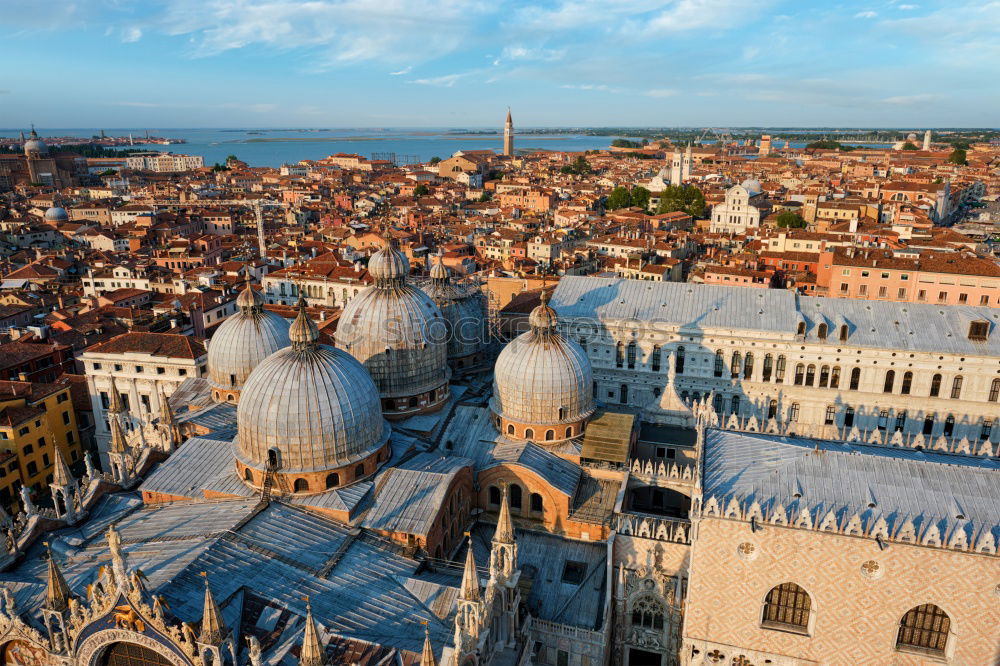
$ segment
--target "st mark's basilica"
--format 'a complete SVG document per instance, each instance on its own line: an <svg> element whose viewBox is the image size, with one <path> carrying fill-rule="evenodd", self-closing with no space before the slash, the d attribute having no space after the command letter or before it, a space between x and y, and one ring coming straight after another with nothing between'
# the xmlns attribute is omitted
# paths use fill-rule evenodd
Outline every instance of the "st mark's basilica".
<svg viewBox="0 0 1000 666"><path fill-rule="evenodd" d="M771 312L769 303L740 304L733 288L564 277L553 293L543 290L521 333L498 352L487 339L481 301L436 263L425 286L411 284L409 262L389 239L367 266L375 282L347 303L330 346L301 302L292 323L268 310L250 283L238 297L238 309L208 341L208 375L188 378L144 422L131 413L115 387L106 412L112 439L100 472L88 458L86 475L75 479L60 454L55 462L52 508L38 508L26 494L18 516L0 516L6 533L0 605L0 646L5 664L83 666L305 665L340 664L413 666L526 665L584 666L998 663L1000 491L996 438L899 438L876 427L811 433L755 397L757 377L726 373L725 402L718 400L715 325L749 345L761 321L791 350L823 321L813 311ZM661 307L661 320L685 311L653 348L615 320L613 308ZM938 322L935 334L961 340L968 308ZM995 334L966 355L996 366L1000 345ZM823 312L830 321L853 325L851 313Z"/></svg>

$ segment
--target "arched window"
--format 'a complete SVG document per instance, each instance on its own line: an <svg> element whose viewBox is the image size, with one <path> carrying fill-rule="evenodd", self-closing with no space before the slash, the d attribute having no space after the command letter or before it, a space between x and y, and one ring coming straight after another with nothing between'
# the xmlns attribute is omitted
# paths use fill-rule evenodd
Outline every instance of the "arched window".
<svg viewBox="0 0 1000 666"><path fill-rule="evenodd" d="M532 440L534 439L534 433L532 428L529 428L525 430L525 439Z"/></svg>
<svg viewBox="0 0 1000 666"><path fill-rule="evenodd" d="M740 396L734 395L731 400L731 404L730 409L731 413L734 414L739 415L740 405Z"/></svg>
<svg viewBox="0 0 1000 666"><path fill-rule="evenodd" d="M327 475L326 480L326 488L329 489L334 488L340 485L339 475L336 473L332 473Z"/></svg>
<svg viewBox="0 0 1000 666"><path fill-rule="evenodd" d="M543 499L541 495L537 493L531 493L530 498L530 511L539 513L543 512Z"/></svg>
<svg viewBox="0 0 1000 666"><path fill-rule="evenodd" d="M773 358L772 354L766 354L763 361L762 374L762 381L769 382L771 378L773 367Z"/></svg>
<svg viewBox="0 0 1000 666"><path fill-rule="evenodd" d="M744 364L744 379L748 380L752 377L754 358L752 352L748 352L745 357Z"/></svg>
<svg viewBox="0 0 1000 666"><path fill-rule="evenodd" d="M730 368L731 372L731 377L736 378L740 377L741 369L741 361L742 361L740 352L734 351L731 358Z"/></svg>
<svg viewBox="0 0 1000 666"><path fill-rule="evenodd" d="M621 384L620 389L619 403L623 404L627 404L628 400L628 384Z"/></svg>
<svg viewBox="0 0 1000 666"><path fill-rule="evenodd" d="M844 426L847 428L853 427L854 421L855 411L853 407L848 406L845 410Z"/></svg>
<svg viewBox="0 0 1000 666"><path fill-rule="evenodd" d="M509 488L509 503L511 508L520 510L522 506L522 496L523 492L521 487L516 484L511 484Z"/></svg>
<svg viewBox="0 0 1000 666"><path fill-rule="evenodd" d="M1000 377L992 381L988 397L988 402L998 402L998 398L1000 398Z"/></svg>
<svg viewBox="0 0 1000 666"><path fill-rule="evenodd" d="M804 364L797 364L795 368L794 381L794 385L802 385L804 380L804 375L805 369Z"/></svg>
<svg viewBox="0 0 1000 666"><path fill-rule="evenodd" d="M559 407L558 412L558 420L560 420L561 421L565 419L566 413L566 408L564 407Z"/></svg>
<svg viewBox="0 0 1000 666"><path fill-rule="evenodd" d="M637 354L637 346L634 341L630 342L627 348L627 361L629 369L634 369L636 364Z"/></svg>
<svg viewBox="0 0 1000 666"><path fill-rule="evenodd" d="M942 374L934 374L932 378L929 394L930 397L937 397L940 393L940 389L942 381Z"/></svg>
<svg viewBox="0 0 1000 666"><path fill-rule="evenodd" d="M652 597L645 596L637 600L633 606L632 615L632 625L638 627L654 630L662 630L664 626L664 609L662 605Z"/></svg>
<svg viewBox="0 0 1000 666"><path fill-rule="evenodd" d="M895 370L888 370L885 375L884 385L883 389L884 393L892 393L894 388Z"/></svg>
<svg viewBox="0 0 1000 666"><path fill-rule="evenodd" d="M789 409L788 418L789 422L797 422L799 418L800 411L800 407L799 403L792 403Z"/></svg>
<svg viewBox="0 0 1000 666"><path fill-rule="evenodd" d="M859 367L854 367L851 372L849 387L850 390L858 390L860 381L860 377L861 371Z"/></svg>
<svg viewBox="0 0 1000 666"><path fill-rule="evenodd" d="M661 367L661 361L662 351L660 345L655 345L652 350L651 361L652 371L656 372L660 371Z"/></svg>
<svg viewBox="0 0 1000 666"><path fill-rule="evenodd" d="M827 387L829 380L829 366L823 365L820 370L819 384L817 385L820 387Z"/></svg>
<svg viewBox="0 0 1000 666"><path fill-rule="evenodd" d="M959 399L961 395L962 386L963 382L963 377L960 375L958 375L953 379L953 383L950 396L953 399Z"/></svg>
<svg viewBox="0 0 1000 666"><path fill-rule="evenodd" d="M301 478L297 478L294 482L293 488L294 492L303 492L308 491L309 487L308 480Z"/></svg>
<svg viewBox="0 0 1000 666"><path fill-rule="evenodd" d="M817 328L817 337L821 340L826 340L828 332L828 325L825 323L820 323Z"/></svg>
<svg viewBox="0 0 1000 666"><path fill-rule="evenodd" d="M806 370L806 377L805 384L808 386L813 386L815 381L815 377L816 371L815 365L809 364Z"/></svg>
<svg viewBox="0 0 1000 666"><path fill-rule="evenodd" d="M950 618L944 611L934 604L923 604L908 611L900 620L896 643L896 648L904 650L911 649L943 656L946 650L948 637L950 630Z"/></svg>
<svg viewBox="0 0 1000 666"><path fill-rule="evenodd" d="M767 415L767 419L775 418L777 414L777 399L771 399L768 404Z"/></svg>
<svg viewBox="0 0 1000 666"><path fill-rule="evenodd" d="M784 378L786 363L786 359L784 355L778 355L775 370L775 379L776 383L782 383Z"/></svg>
<svg viewBox="0 0 1000 666"><path fill-rule="evenodd" d="M278 449L274 448L270 448L267 453L268 459L268 465L270 469L278 469L279 465L279 454Z"/></svg>
<svg viewBox="0 0 1000 666"><path fill-rule="evenodd" d="M802 336L804 336L806 331L806 323L804 322L799 322L797 329L797 335Z"/></svg>
<svg viewBox="0 0 1000 666"><path fill-rule="evenodd" d="M97 663L103 666L169 666L172 662L153 650L134 643L118 642L106 649Z"/></svg>
<svg viewBox="0 0 1000 666"><path fill-rule="evenodd" d="M409 398L408 403L408 408L414 408L418 406L418 398L415 396Z"/></svg>
<svg viewBox="0 0 1000 666"><path fill-rule="evenodd" d="M624 346L622 342L618 342L616 346L616 367L622 368L624 364Z"/></svg>
<svg viewBox="0 0 1000 666"><path fill-rule="evenodd" d="M807 592L796 584L789 582L778 585L771 589L766 598L764 605L762 619L762 627L773 628L803 632L808 629L811 606L811 600Z"/></svg>
<svg viewBox="0 0 1000 666"><path fill-rule="evenodd" d="M839 388L840 376L841 370L839 366L834 366L832 369L830 381L830 388Z"/></svg>
<svg viewBox="0 0 1000 666"><path fill-rule="evenodd" d="M507 434L512 435L516 434L515 433L515 426L512 424L508 424L507 429Z"/></svg>
<svg viewBox="0 0 1000 666"><path fill-rule="evenodd" d="M548 441L552 441L554 438L554 430L550 429L548 429L545 434L545 440Z"/></svg>
<svg viewBox="0 0 1000 666"><path fill-rule="evenodd" d="M922 432L924 436L932 434L935 421L935 416L933 413L925 416L924 421Z"/></svg>
<svg viewBox="0 0 1000 666"><path fill-rule="evenodd" d="M848 325L845 324L840 326L840 342L846 342L848 338L848 332L849 330Z"/></svg>
<svg viewBox="0 0 1000 666"><path fill-rule="evenodd" d="M490 505L495 506L499 506L502 500L501 497L501 492L499 488L495 486L490 486L488 489L488 496Z"/></svg>
<svg viewBox="0 0 1000 666"><path fill-rule="evenodd" d="M906 371L903 376L901 387L901 395L909 395L911 391L913 374L911 371Z"/></svg>
<svg viewBox="0 0 1000 666"><path fill-rule="evenodd" d="M954 431L955 419L953 415L949 414L945 421L943 433L945 437L951 437Z"/></svg>
<svg viewBox="0 0 1000 666"><path fill-rule="evenodd" d="M364 464L358 464L355 469L355 479L360 479L365 476L365 469Z"/></svg>
<svg viewBox="0 0 1000 666"><path fill-rule="evenodd" d="M573 430L572 426L570 426L565 429L565 438L571 438L573 434Z"/></svg>
<svg viewBox="0 0 1000 666"><path fill-rule="evenodd" d="M721 414L723 407L723 396L720 394L715 394L713 401L713 411L717 414Z"/></svg>
<svg viewBox="0 0 1000 666"><path fill-rule="evenodd" d="M714 377L721 377L723 373L724 369L724 362L723 353L721 350L717 350L715 355L714 368Z"/></svg>
<svg viewBox="0 0 1000 666"><path fill-rule="evenodd" d="M247 468L244 471L244 478L247 482L251 482L251 484L254 480L253 474L251 469Z"/></svg>
<svg viewBox="0 0 1000 666"><path fill-rule="evenodd" d="M685 360L685 350L684 346L679 346L676 353L675 372L678 374L683 374L684 370Z"/></svg>

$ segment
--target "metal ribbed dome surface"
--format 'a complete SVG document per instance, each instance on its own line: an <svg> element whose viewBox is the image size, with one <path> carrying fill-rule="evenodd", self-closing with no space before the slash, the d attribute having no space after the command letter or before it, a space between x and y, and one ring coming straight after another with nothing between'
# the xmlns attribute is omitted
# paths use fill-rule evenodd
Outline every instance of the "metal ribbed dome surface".
<svg viewBox="0 0 1000 666"><path fill-rule="evenodd" d="M409 263L404 254L394 247L394 243L387 241L387 246L374 253L369 260L368 267L369 274L376 280L396 280L404 278L409 274Z"/></svg>
<svg viewBox="0 0 1000 666"><path fill-rule="evenodd" d="M542 304L533 311L530 318L533 328L514 339L501 352L495 364L493 395L491 406L494 412L511 421L530 424L552 424L577 421L590 415L594 410L592 366L583 349L575 342L554 331L555 313L547 305L548 298L543 294Z"/></svg>
<svg viewBox="0 0 1000 666"><path fill-rule="evenodd" d="M424 287L425 291L439 307L448 327L448 335L447 352L448 358L459 358L471 355L483 350L487 347L487 336L485 322L486 315L481 300L473 293L455 286L440 278L434 278L433 267L431 273L432 282Z"/></svg>
<svg viewBox="0 0 1000 666"><path fill-rule="evenodd" d="M47 209L44 215L44 220L49 221L68 221L69 217L67 211L62 207L55 206Z"/></svg>
<svg viewBox="0 0 1000 666"><path fill-rule="evenodd" d="M310 343L301 348L286 348L272 355L259 365L246 382L237 411L237 452L242 461L257 468L266 467L269 449L278 449L282 472L317 472L349 465L378 451L388 440L391 429L383 419L378 391L363 366L348 354L332 347Z"/></svg>
<svg viewBox="0 0 1000 666"><path fill-rule="evenodd" d="M221 323L208 344L208 366L210 383L221 390L230 389L240 390L253 370L265 359L275 352L289 346L289 323L279 315L254 308L244 308Z"/></svg>
<svg viewBox="0 0 1000 666"><path fill-rule="evenodd" d="M336 334L337 347L348 352L360 361L367 369L383 398L417 395L441 386L448 381L447 356L447 325L439 309L429 296L419 289L403 284L396 286L372 286L360 292L347 303L340 318Z"/></svg>

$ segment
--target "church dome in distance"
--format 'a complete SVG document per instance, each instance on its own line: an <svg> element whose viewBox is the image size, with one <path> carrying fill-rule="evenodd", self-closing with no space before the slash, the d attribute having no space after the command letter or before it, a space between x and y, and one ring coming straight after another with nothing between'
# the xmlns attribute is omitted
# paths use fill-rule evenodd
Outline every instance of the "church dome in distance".
<svg viewBox="0 0 1000 666"><path fill-rule="evenodd" d="M488 336L485 323L485 314L480 291L475 285L465 285L452 283L450 270L443 264L443 258L439 255L432 265L430 271L430 282L423 289L438 306L444 318L447 328L447 355L449 364L455 371L464 371L481 368L484 364L486 350L488 346Z"/></svg>
<svg viewBox="0 0 1000 666"><path fill-rule="evenodd" d="M502 433L510 438L540 441L562 441L581 435L586 420L594 412L593 379L591 364L585 352L576 342L566 338L556 331L557 315L548 304L549 296L543 291L541 304L533 310L529 318L531 329L515 338L501 352L496 362L491 408L497 419L497 424Z"/></svg>
<svg viewBox="0 0 1000 666"><path fill-rule="evenodd" d="M290 344L289 324L284 318L263 309L263 297L250 286L249 281L237 299L238 312L223 321L209 342L207 359L209 378L214 398L219 401L236 402L250 373L267 357Z"/></svg>
<svg viewBox="0 0 1000 666"><path fill-rule="evenodd" d="M274 353L255 368L245 383L237 412L237 466L244 480L258 487L263 483L264 474L270 466L284 479L293 493L318 492L350 483L374 474L381 456L386 459L390 428L383 418L377 389L363 366L349 354L329 346L317 344L318 328L306 315L304 301L300 300L298 314L290 329L291 346Z"/></svg>
<svg viewBox="0 0 1000 666"><path fill-rule="evenodd" d="M38 136L34 128L32 128L29 139L24 144L23 148L26 155L33 154L44 154L48 152L48 147Z"/></svg>
<svg viewBox="0 0 1000 666"><path fill-rule="evenodd" d="M759 181L755 179L745 179L741 184L742 187L748 191L751 196L759 193L763 190Z"/></svg>
<svg viewBox="0 0 1000 666"><path fill-rule="evenodd" d="M67 211L62 207L54 206L49 208L48 208L44 214L44 220L51 222L66 222L70 220Z"/></svg>

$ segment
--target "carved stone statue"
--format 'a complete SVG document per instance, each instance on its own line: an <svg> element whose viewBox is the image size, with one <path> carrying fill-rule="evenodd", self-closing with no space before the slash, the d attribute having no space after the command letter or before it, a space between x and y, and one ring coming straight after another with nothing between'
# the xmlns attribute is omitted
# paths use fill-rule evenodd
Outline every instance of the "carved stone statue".
<svg viewBox="0 0 1000 666"><path fill-rule="evenodd" d="M86 470L86 475L88 479L92 481L96 478L96 472L93 466L90 454L91 453L87 452L84 457L84 461Z"/></svg>
<svg viewBox="0 0 1000 666"><path fill-rule="evenodd" d="M5 584L0 587L0 594L2 594L4 605L4 610L8 616L14 617L16 614L16 603L13 595L10 589Z"/></svg>
<svg viewBox="0 0 1000 666"><path fill-rule="evenodd" d="M24 507L24 511L28 518L29 517L33 516L38 512L31 499L30 492L26 486L22 486L20 490L20 494Z"/></svg>
<svg viewBox="0 0 1000 666"><path fill-rule="evenodd" d="M255 636L251 635L246 638L248 645L248 657L251 666L261 666L262 662L261 656L262 652L260 644L258 640Z"/></svg>

